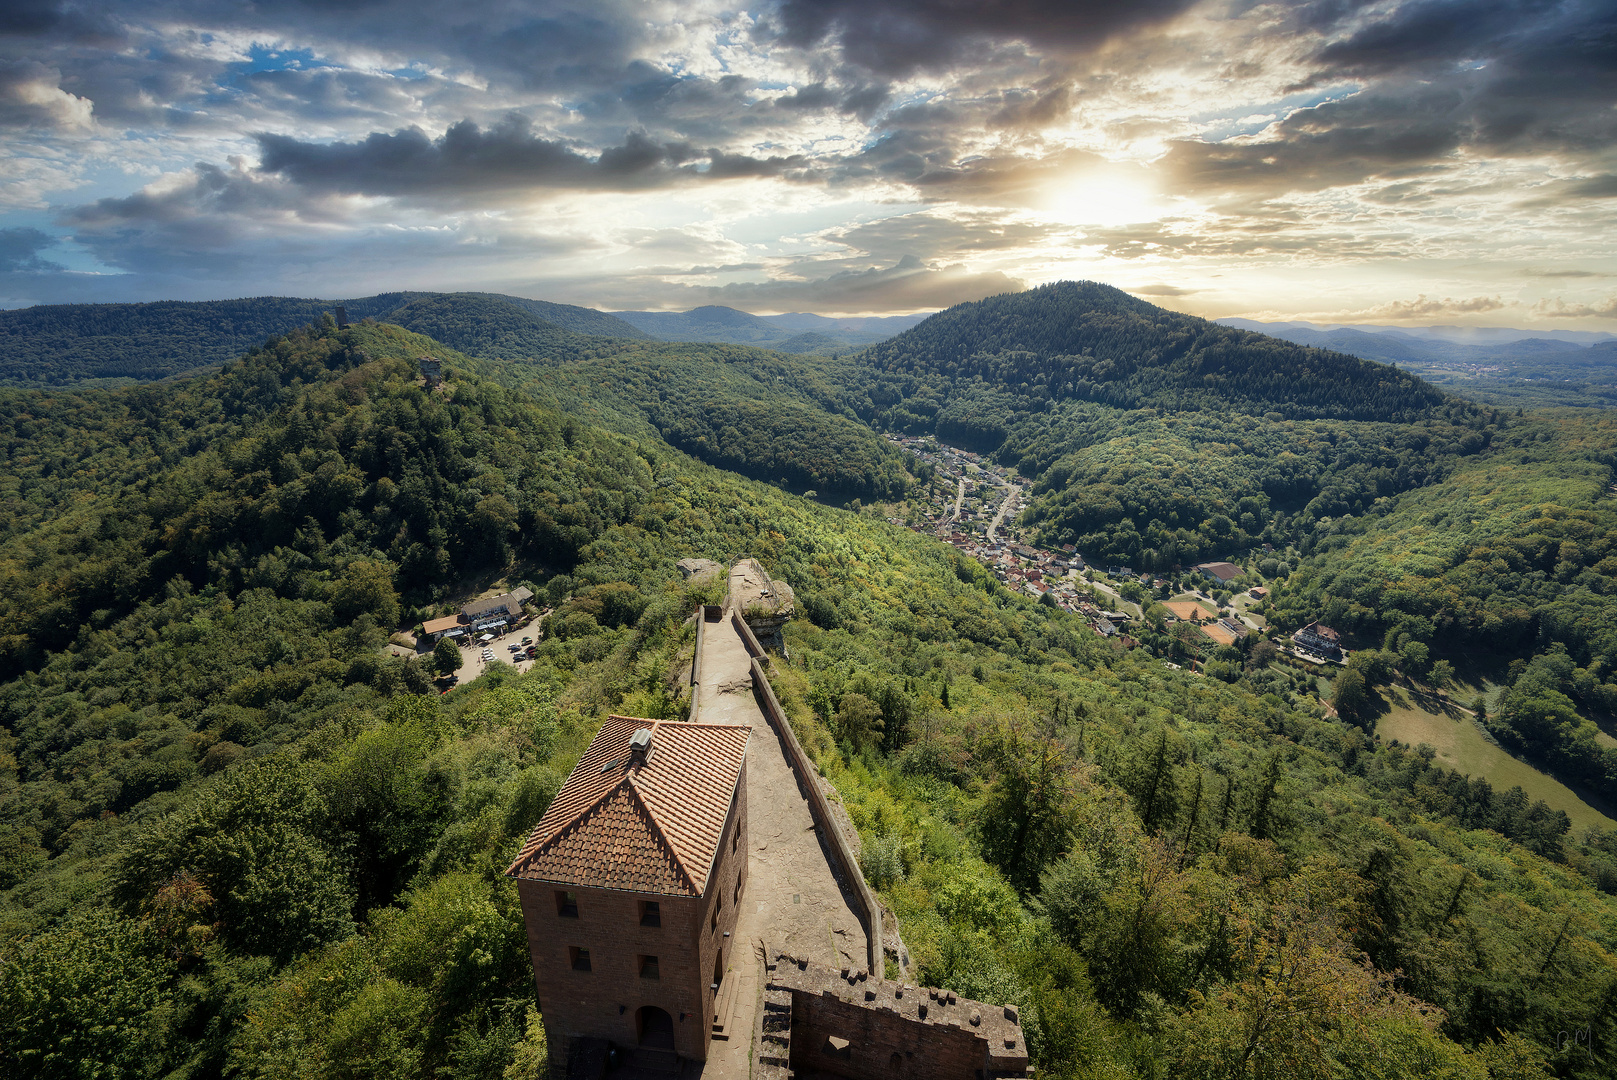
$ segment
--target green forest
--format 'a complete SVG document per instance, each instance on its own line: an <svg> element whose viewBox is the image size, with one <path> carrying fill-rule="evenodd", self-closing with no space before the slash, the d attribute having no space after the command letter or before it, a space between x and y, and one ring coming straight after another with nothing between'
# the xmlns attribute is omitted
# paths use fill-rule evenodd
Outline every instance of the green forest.
<svg viewBox="0 0 1617 1080"><path fill-rule="evenodd" d="M462 321L445 322L437 311L449 296L468 310L464 333L470 341L517 340L529 346L575 334L642 340L649 336L624 321L592 309L495 294L393 292L342 301L282 297L260 297L221 301L43 305L0 312L0 384L64 386L84 382L117 384L166 378L229 360L268 337L283 334L316 321L342 302L350 319L383 318L428 333ZM454 336L444 336L443 343L459 345Z"/></svg>
<svg viewBox="0 0 1617 1080"><path fill-rule="evenodd" d="M1572 782L1609 789L1613 757L1600 726L1617 704L1610 608L1612 428L1601 413L1502 414L1462 403L1381 366L1260 339L1250 381L1232 372L1248 336L1073 288L1024 294L1049 320L961 320L848 357L795 357L736 346L577 338L474 303L400 300L465 349L381 321L341 329L318 316L190 377L128 388L0 390L6 512L0 557L0 1071L22 1077L535 1078L547 1075L521 916L504 868L608 712L676 718L694 608L718 593L682 583L676 559L758 557L800 600L773 685L859 831L863 872L898 918L920 981L980 1000L1018 1002L1038 1074L1051 1077L1605 1077L1617 1028L1617 832L1578 827L1522 791L1442 767L1429 749L1381 740L1348 699L1460 664L1493 665L1500 688L1478 717L1498 742ZM1080 617L1008 592L979 564L870 510L792 494L807 487L902 503L922 472L876 430L950 432L954 417L1036 485L1024 527L1045 541L1162 567L1233 556L1273 587L1265 612L1281 630L1322 618L1343 629L1356 656L1322 704L1319 678L1256 644L1222 650L1201 675L1094 633ZM501 669L439 695L424 662L385 655L388 635L438 613L469 581L524 581L556 608L531 673ZM1101 390L1078 339L1128 371ZM423 386L417 356L445 360L445 386Z"/></svg>

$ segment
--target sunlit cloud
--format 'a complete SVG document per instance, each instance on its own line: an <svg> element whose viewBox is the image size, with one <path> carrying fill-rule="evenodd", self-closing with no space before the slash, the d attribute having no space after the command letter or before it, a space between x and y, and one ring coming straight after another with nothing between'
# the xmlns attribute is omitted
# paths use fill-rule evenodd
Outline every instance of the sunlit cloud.
<svg viewBox="0 0 1617 1080"><path fill-rule="evenodd" d="M908 310L1063 277L1098 277L1199 315L1327 312L1365 320L1543 321L1608 326L1617 315L1605 295L1563 296L1567 282L1616 273L1617 82L1601 4L1532 9L1503 0L1478 0L1461 20L1440 0L1361 5L1020 0L985 6L909 0L775 0L739 8L712 0L489 6L475 19L426 0L376 0L363 14L295 1L155 0L134 19L122 5L45 3L0 38L0 229L93 260L94 281L41 248L0 272L0 301L285 293L352 295L361 287L484 287L615 308L714 303L861 313Z"/></svg>

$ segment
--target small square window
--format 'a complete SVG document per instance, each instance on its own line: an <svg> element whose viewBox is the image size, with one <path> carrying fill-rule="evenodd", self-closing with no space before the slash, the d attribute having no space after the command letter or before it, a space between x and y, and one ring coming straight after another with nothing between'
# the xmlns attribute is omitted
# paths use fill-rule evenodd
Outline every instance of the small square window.
<svg viewBox="0 0 1617 1080"><path fill-rule="evenodd" d="M586 948L574 947L568 947L569 962L574 971L591 971L590 951Z"/></svg>
<svg viewBox="0 0 1617 1080"><path fill-rule="evenodd" d="M576 893L568 891L555 891L555 898L558 915L562 917L578 918L578 910Z"/></svg>
<svg viewBox="0 0 1617 1080"><path fill-rule="evenodd" d="M647 979L659 979L658 957L654 956L642 955L638 957L640 977Z"/></svg>
<svg viewBox="0 0 1617 1080"><path fill-rule="evenodd" d="M652 901L640 901L640 925L644 927L660 927L661 923L660 914L660 903Z"/></svg>

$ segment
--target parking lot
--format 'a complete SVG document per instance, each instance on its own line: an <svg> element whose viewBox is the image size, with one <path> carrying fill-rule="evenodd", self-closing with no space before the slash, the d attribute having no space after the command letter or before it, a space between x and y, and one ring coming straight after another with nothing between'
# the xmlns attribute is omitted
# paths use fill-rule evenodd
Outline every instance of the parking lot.
<svg viewBox="0 0 1617 1080"><path fill-rule="evenodd" d="M488 642L469 641L460 646L461 665L455 673L461 684L481 676L492 664L512 664L521 672L527 671L532 663L524 653L519 661L514 658L518 655L510 651L509 646L521 643L523 638L537 639L540 619L536 619L527 625L496 636ZM430 656L430 651L423 655Z"/></svg>

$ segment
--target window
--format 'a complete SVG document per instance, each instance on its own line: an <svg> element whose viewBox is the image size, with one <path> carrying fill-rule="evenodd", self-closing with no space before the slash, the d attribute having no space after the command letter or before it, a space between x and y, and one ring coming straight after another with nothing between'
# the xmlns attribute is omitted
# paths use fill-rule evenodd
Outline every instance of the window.
<svg viewBox="0 0 1617 1080"><path fill-rule="evenodd" d="M742 885L740 877L738 875L735 885L733 897L733 902L738 904L741 892Z"/></svg>
<svg viewBox="0 0 1617 1080"><path fill-rule="evenodd" d="M652 901L641 901L639 905L640 909L640 925L644 927L660 927L661 923L660 916L660 903Z"/></svg>
<svg viewBox="0 0 1617 1080"><path fill-rule="evenodd" d="M578 911L576 893L568 891L556 891L555 896L558 916L565 917L578 918Z"/></svg>
<svg viewBox="0 0 1617 1080"><path fill-rule="evenodd" d="M732 850L733 854L738 848L739 840L739 825L737 825L732 835Z"/></svg>
<svg viewBox="0 0 1617 1080"><path fill-rule="evenodd" d="M659 979L659 973L658 958L655 956L641 955L638 959L639 972L641 977L647 979Z"/></svg>
<svg viewBox="0 0 1617 1080"><path fill-rule="evenodd" d="M719 915L722 908L722 891L715 893L715 904L711 916L710 929L716 929L719 919Z"/></svg>
<svg viewBox="0 0 1617 1080"><path fill-rule="evenodd" d="M591 971L590 951L586 948L575 947L568 947L569 962L574 971Z"/></svg>

